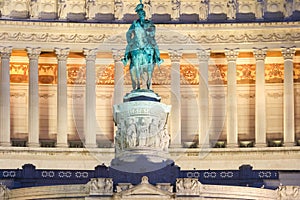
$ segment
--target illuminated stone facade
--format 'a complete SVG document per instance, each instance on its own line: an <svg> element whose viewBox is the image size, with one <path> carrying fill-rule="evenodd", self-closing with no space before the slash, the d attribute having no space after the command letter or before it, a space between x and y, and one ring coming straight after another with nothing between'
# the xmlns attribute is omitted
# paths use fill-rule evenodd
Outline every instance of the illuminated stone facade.
<svg viewBox="0 0 300 200"><path fill-rule="evenodd" d="M217 0L205 1L160 1L152 0L150 5L151 17L157 28L156 40L165 63L159 68L155 68L152 89L162 97L162 102L172 106L168 129L171 138L169 152L173 160L183 169L234 169L243 164L249 164L259 169L290 170L299 170L300 110L300 53L299 48L300 34L299 21L300 1L262 1L250 0L229 1L225 4ZM131 86L128 66L124 68L120 60L125 50L126 42L125 34L131 22L135 18L134 7L139 2L125 1L99 1L0 0L1 16L0 24L1 86L0 133L1 169L16 169L27 163L31 163L40 168L67 169L91 169L100 163L108 165L114 156L114 133L116 128L114 124L112 108L114 104L122 103L123 96L131 90Z"/></svg>

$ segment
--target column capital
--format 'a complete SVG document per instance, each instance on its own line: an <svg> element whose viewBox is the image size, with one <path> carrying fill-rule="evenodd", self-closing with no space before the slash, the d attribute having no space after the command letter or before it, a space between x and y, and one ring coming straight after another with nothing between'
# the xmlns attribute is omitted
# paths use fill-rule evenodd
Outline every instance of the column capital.
<svg viewBox="0 0 300 200"><path fill-rule="evenodd" d="M83 48L83 53L85 56L87 61L95 61L96 59L96 57L98 50L97 48L91 49Z"/></svg>
<svg viewBox="0 0 300 200"><path fill-rule="evenodd" d="M233 49L229 49L225 48L225 55L226 57L228 62L235 62L238 56L239 52L239 48Z"/></svg>
<svg viewBox="0 0 300 200"><path fill-rule="evenodd" d="M210 57L211 49L197 49L197 55L200 62L202 62L200 61L204 62L208 61Z"/></svg>
<svg viewBox="0 0 300 200"><path fill-rule="evenodd" d="M288 48L282 48L282 53L284 60L292 60L294 56L296 51L295 47L292 47Z"/></svg>
<svg viewBox="0 0 300 200"><path fill-rule="evenodd" d="M0 46L0 52L1 58L8 58L6 59L10 58L12 50L12 46L4 47L5 46Z"/></svg>
<svg viewBox="0 0 300 200"><path fill-rule="evenodd" d="M267 50L266 46L265 48L253 48L253 53L256 60L265 60L266 55L267 51Z"/></svg>
<svg viewBox="0 0 300 200"><path fill-rule="evenodd" d="M180 62L180 60L182 56L182 49L169 49L169 55L171 62Z"/></svg>
<svg viewBox="0 0 300 200"><path fill-rule="evenodd" d="M122 57L124 56L125 50L123 49L112 49L112 55L115 63L116 62L121 62Z"/></svg>
<svg viewBox="0 0 300 200"><path fill-rule="evenodd" d="M66 61L68 57L70 50L69 48L56 48L54 49L56 56L57 54L57 59L59 60Z"/></svg>
<svg viewBox="0 0 300 200"><path fill-rule="evenodd" d="M30 60L31 59L37 60L39 57L41 52L41 48L39 47L34 48L30 47L26 47L27 54Z"/></svg>

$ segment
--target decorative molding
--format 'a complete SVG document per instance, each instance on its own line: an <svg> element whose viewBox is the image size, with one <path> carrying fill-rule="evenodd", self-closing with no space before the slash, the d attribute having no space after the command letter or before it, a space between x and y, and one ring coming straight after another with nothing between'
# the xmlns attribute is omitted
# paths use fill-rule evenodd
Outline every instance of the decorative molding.
<svg viewBox="0 0 300 200"><path fill-rule="evenodd" d="M5 46L0 46L0 51L1 59L9 59L11 55L12 51L12 46L4 47Z"/></svg>
<svg viewBox="0 0 300 200"><path fill-rule="evenodd" d="M30 60L38 60L41 52L41 48L39 47L34 48L30 47L26 47L27 54Z"/></svg>
<svg viewBox="0 0 300 200"><path fill-rule="evenodd" d="M55 43L59 42L66 43L102 43L105 37L105 35L104 34L98 35L93 35L73 34L64 33L59 34L47 33L41 33L37 32L35 33L25 32L27 33L21 32L3 32L1 33L0 34L0 39L4 41L17 41L22 42L20 41L26 42L30 42L28 41L35 42L51 42Z"/></svg>
<svg viewBox="0 0 300 200"><path fill-rule="evenodd" d="M111 99L112 98L112 94L102 94L100 95L96 95L97 98L104 99Z"/></svg>
<svg viewBox="0 0 300 200"><path fill-rule="evenodd" d="M176 181L176 195L179 196L196 196L200 195L200 190L201 184L198 180L197 178L177 178Z"/></svg>
<svg viewBox="0 0 300 200"><path fill-rule="evenodd" d="M133 188L133 185L130 183L120 183L116 186L117 192L117 193L128 190L128 189Z"/></svg>
<svg viewBox="0 0 300 200"><path fill-rule="evenodd" d="M269 92L266 94L270 97L275 98L279 98L283 97L283 92L271 92L273 93Z"/></svg>
<svg viewBox="0 0 300 200"><path fill-rule="evenodd" d="M213 94L211 95L210 96L210 97L217 100L224 99L225 98L225 94Z"/></svg>
<svg viewBox="0 0 300 200"><path fill-rule="evenodd" d="M4 185L0 184L0 199L3 200L8 200L9 198L9 194L10 192L8 188Z"/></svg>
<svg viewBox="0 0 300 200"><path fill-rule="evenodd" d="M236 62L236 60L238 56L239 52L239 48L233 49L227 49L226 47L225 51L225 55L227 59L228 62Z"/></svg>
<svg viewBox="0 0 300 200"><path fill-rule="evenodd" d="M56 56L57 54L57 59L60 61L66 61L68 57L70 50L69 48L56 48L54 49Z"/></svg>
<svg viewBox="0 0 300 200"><path fill-rule="evenodd" d="M86 61L95 61L96 59L97 52L98 50L97 48L91 49L83 48L83 54L85 55L86 59Z"/></svg>
<svg viewBox="0 0 300 200"><path fill-rule="evenodd" d="M267 51L267 50L266 46L265 48L259 48L261 49L257 48L253 48L253 53L255 57L256 60L265 60L266 55Z"/></svg>
<svg viewBox="0 0 300 200"><path fill-rule="evenodd" d="M113 195L113 182L112 178L92 178L90 182L88 184L90 193L89 191L90 196L91 195L101 195L101 196L105 195L105 196L109 195L109 196Z"/></svg>
<svg viewBox="0 0 300 200"><path fill-rule="evenodd" d="M172 63L176 62L179 63L182 56L182 50L184 49L169 49L169 53L170 59Z"/></svg>
<svg viewBox="0 0 300 200"><path fill-rule="evenodd" d="M239 97L246 99L254 99L255 98L255 94L243 93L238 94Z"/></svg>
<svg viewBox="0 0 300 200"><path fill-rule="evenodd" d="M181 65L180 68L180 73L182 78L181 79L181 84L186 85L198 85L199 83L199 73L198 69L195 66L191 65Z"/></svg>
<svg viewBox="0 0 300 200"><path fill-rule="evenodd" d="M290 47L292 48L282 48L282 54L285 60L292 60L295 54L296 50L296 48L294 47Z"/></svg>
<svg viewBox="0 0 300 200"><path fill-rule="evenodd" d="M198 94L182 94L181 97L183 99L189 100L193 100L197 98L198 98Z"/></svg>
<svg viewBox="0 0 300 200"><path fill-rule="evenodd" d="M46 94L39 94L39 97L42 98L47 99L52 97L56 95L54 94L44 93Z"/></svg>
<svg viewBox="0 0 300 200"><path fill-rule="evenodd" d="M200 62L208 62L208 61L210 57L211 49L197 49L197 53L198 59Z"/></svg>
<svg viewBox="0 0 300 200"><path fill-rule="evenodd" d="M277 190L278 198L281 200L296 200L300 199L300 187L298 186L279 186L279 188Z"/></svg>
<svg viewBox="0 0 300 200"><path fill-rule="evenodd" d="M112 49L112 53L114 61L115 62L120 62L124 55L125 51L124 49Z"/></svg>
<svg viewBox="0 0 300 200"><path fill-rule="evenodd" d="M68 98L77 99L81 99L85 96L82 94L68 94L68 96L67 94Z"/></svg>
<svg viewBox="0 0 300 200"><path fill-rule="evenodd" d="M300 39L299 22L275 22L270 24L266 23L251 23L227 24L173 24L163 25L157 24L157 28L156 41L160 44L193 44L197 45L202 44L211 44L215 43L220 44L231 44L273 42L298 42ZM83 43L94 44L115 44L122 45L126 44L126 39L125 35L128 25L124 24L103 24L75 23L58 23L36 22L22 22L0 21L0 24L10 28L10 31L4 31L0 32L0 40L8 42L16 41L17 42L55 43L72 43L79 44ZM29 26L41 27L35 33L28 30L21 31L15 27L27 27ZM176 29L176 32L172 33L166 33L165 29ZM105 29L105 33L101 34L93 32L100 29ZM54 33L56 29L61 29L60 33ZM88 30L88 32L81 32L77 29ZM120 30L117 35L115 31L117 27ZM49 32L45 32L44 28L49 29ZM247 31L239 30L244 27ZM69 30L76 30L76 34ZM194 30L200 30L198 29L204 30L200 32ZM275 30L273 32L269 30Z"/></svg>
<svg viewBox="0 0 300 200"><path fill-rule="evenodd" d="M15 92L11 92L10 95L10 97L19 98L25 97L27 95L25 93Z"/></svg>

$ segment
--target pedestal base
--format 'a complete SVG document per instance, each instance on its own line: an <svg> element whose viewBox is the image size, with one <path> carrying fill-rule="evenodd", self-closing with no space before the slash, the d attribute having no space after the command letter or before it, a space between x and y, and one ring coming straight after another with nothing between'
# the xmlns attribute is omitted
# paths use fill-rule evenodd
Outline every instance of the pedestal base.
<svg viewBox="0 0 300 200"><path fill-rule="evenodd" d="M111 161L111 163L110 167L116 169L116 170L131 173L145 173L159 170L175 162L173 160L158 156L159 155L153 155L147 154L146 155L144 151L138 152L139 151L135 151L131 153L133 154L128 154L121 157L115 158Z"/></svg>
<svg viewBox="0 0 300 200"><path fill-rule="evenodd" d="M143 171L152 171L164 167L172 162L168 160L168 149L170 137L167 128L167 121L171 106L160 103L160 97L151 90L135 90L124 97L124 103L118 105L114 105L114 121L118 128L115 135L115 158L112 162L112 167L117 168L122 171L138 172Z"/></svg>

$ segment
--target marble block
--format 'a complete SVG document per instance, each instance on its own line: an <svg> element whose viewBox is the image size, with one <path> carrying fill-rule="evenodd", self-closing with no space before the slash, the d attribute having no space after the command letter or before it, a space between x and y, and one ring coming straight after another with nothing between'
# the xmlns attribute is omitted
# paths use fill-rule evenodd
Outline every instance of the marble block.
<svg viewBox="0 0 300 200"><path fill-rule="evenodd" d="M167 121L171 106L160 103L160 97L152 91L148 90L137 90L125 95L124 102L113 107L114 121L117 127L115 135L115 160L111 163L115 165L128 166L128 168L132 168L131 164L139 162L144 164L148 162L147 166L153 169L153 165L165 162L168 158L168 149L170 137L167 128Z"/></svg>

